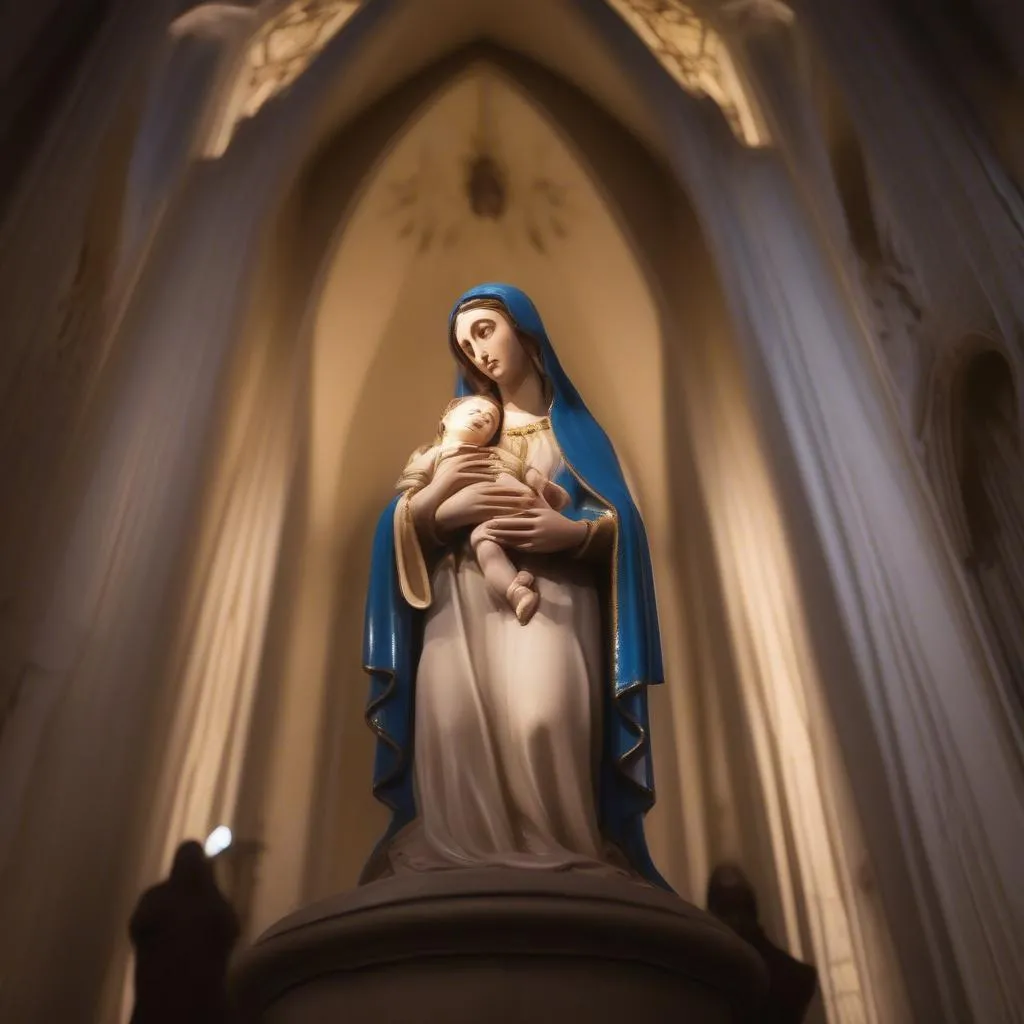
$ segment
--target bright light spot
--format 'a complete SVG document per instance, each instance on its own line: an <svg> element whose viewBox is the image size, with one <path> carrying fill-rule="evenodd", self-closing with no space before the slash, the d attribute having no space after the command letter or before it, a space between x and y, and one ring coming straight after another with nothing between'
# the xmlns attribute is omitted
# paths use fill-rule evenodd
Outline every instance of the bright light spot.
<svg viewBox="0 0 1024 1024"><path fill-rule="evenodd" d="M204 849L207 856L213 858L228 848L232 844L233 836L230 828L224 825L220 825L213 830L207 838L204 845Z"/></svg>

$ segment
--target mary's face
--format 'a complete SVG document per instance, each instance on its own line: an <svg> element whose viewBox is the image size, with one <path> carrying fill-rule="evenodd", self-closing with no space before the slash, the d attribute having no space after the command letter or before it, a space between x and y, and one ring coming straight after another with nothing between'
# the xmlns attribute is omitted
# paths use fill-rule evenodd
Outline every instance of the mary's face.
<svg viewBox="0 0 1024 1024"><path fill-rule="evenodd" d="M533 369L532 364L509 321L498 311L488 308L468 309L458 315L455 322L455 340L466 357L480 372L503 388L515 388Z"/></svg>

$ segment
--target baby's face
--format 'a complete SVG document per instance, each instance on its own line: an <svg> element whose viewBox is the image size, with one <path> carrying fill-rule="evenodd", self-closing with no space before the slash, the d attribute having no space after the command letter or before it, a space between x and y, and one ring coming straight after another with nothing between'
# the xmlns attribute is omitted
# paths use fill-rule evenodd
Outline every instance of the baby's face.
<svg viewBox="0 0 1024 1024"><path fill-rule="evenodd" d="M461 402L447 413L443 420L446 438L470 444L483 445L488 443L497 429L499 418L498 409L494 403L484 398L470 398Z"/></svg>

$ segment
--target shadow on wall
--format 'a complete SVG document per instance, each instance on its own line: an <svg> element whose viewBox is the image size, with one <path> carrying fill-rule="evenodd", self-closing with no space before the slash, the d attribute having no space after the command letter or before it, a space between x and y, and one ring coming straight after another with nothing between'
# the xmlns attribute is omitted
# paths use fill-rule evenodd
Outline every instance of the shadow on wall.
<svg viewBox="0 0 1024 1024"><path fill-rule="evenodd" d="M814 967L796 960L773 943L760 925L756 893L743 871L734 864L719 864L712 873L707 886L706 908L757 951L767 967L769 976L769 994L761 1019L764 1024L801 1024L805 1019L817 989L817 972Z"/></svg>
<svg viewBox="0 0 1024 1024"><path fill-rule="evenodd" d="M128 928L135 953L135 1005L129 1024L229 1024L232 1018L225 986L229 957L240 935L239 917L218 888L212 863L198 842L188 840L177 849L169 877L146 891L137 903Z"/></svg>

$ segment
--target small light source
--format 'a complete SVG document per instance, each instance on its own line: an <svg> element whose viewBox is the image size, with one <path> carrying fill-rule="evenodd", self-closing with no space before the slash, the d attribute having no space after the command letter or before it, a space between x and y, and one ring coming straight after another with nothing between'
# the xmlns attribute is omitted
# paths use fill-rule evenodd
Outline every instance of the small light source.
<svg viewBox="0 0 1024 1024"><path fill-rule="evenodd" d="M204 850L207 856L211 858L215 857L229 847L234 839L230 828L224 825L220 825L215 828L206 839L204 846Z"/></svg>

